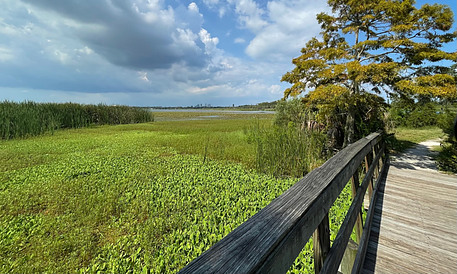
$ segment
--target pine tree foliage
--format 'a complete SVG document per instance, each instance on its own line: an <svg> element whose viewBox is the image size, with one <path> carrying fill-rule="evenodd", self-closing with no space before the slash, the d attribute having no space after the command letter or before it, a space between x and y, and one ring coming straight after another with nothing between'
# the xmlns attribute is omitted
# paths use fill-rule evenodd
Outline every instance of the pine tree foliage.
<svg viewBox="0 0 457 274"><path fill-rule="evenodd" d="M332 14L321 13L316 16L322 30L320 39L312 38L301 51L301 56L293 59L294 69L283 76L282 80L293 84L284 93L284 98L293 97L308 92L304 99L307 104L320 109L338 107L347 118L345 128L345 143L352 143L354 137L355 125L354 120L360 104L366 104L367 100L376 103L381 103L369 94L370 90L378 94L382 92L409 95L417 95L452 99L457 98L456 80L450 67L442 64L454 64L457 60L457 52L447 52L442 49L443 45L456 41L457 31L451 32L453 21L453 14L450 8L445 5L435 4L426 4L419 8L415 8L415 0L328 0L328 4L332 9Z"/></svg>

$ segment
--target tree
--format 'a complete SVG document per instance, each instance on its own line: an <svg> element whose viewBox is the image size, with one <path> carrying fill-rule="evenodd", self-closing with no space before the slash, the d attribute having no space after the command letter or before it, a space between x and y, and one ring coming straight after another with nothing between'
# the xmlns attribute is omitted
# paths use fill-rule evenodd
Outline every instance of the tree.
<svg viewBox="0 0 457 274"><path fill-rule="evenodd" d="M441 46L456 40L457 32L450 32L453 21L453 14L448 6L436 4L432 5L426 4L417 10L414 0L328 0L328 4L332 9L332 14L320 13L317 18L322 30L320 39L312 38L301 51L302 55L293 59L294 69L283 76L282 80L293 84L284 93L284 98L293 97L308 92L303 98L308 107L316 108L319 113L334 111L333 117L345 115L344 134L344 146L355 141L357 129L356 120L357 115L367 116L363 111L370 111L370 106L377 109L383 105L382 100L375 95L382 92L399 96L404 95L416 95L443 98L457 98L456 80L446 62L455 63L457 59L457 53L443 51ZM328 118L321 116L322 121Z"/></svg>

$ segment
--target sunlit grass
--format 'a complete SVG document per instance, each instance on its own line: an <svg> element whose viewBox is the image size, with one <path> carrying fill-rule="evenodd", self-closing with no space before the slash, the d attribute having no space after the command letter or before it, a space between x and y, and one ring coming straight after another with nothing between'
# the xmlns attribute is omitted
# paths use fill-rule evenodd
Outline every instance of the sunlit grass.
<svg viewBox="0 0 457 274"><path fill-rule="evenodd" d="M395 129L390 133L394 133L394 137L389 139L388 141L391 147L392 152L396 153L401 152L421 142L429 140L438 140L444 138L444 134L441 128L435 127L413 128L400 127Z"/></svg>

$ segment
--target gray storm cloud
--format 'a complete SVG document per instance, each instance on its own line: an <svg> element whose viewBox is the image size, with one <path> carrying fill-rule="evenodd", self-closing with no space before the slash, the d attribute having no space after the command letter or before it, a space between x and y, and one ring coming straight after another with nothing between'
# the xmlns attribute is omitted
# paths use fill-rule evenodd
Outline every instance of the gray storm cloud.
<svg viewBox="0 0 457 274"><path fill-rule="evenodd" d="M188 66L197 67L204 67L208 61L208 57L205 53L205 46L200 40L198 34L203 22L201 14L190 4L188 8L180 7L175 10L170 7L164 8L157 3L146 1L126 1L122 0L90 1L68 0L64 1L42 0L22 0L27 3L45 10L57 13L65 18L77 22L71 25L76 35L85 44L112 64L135 69L155 69L168 68L177 63Z"/></svg>

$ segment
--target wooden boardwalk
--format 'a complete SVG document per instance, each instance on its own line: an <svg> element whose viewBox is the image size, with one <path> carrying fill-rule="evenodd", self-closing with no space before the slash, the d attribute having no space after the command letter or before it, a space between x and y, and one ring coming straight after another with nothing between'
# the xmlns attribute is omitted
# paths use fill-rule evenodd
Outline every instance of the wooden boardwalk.
<svg viewBox="0 0 457 274"><path fill-rule="evenodd" d="M367 252L363 267L363 273L457 273L457 176L439 173L429 155L428 144L424 143L391 160L385 180L381 181L379 188Z"/></svg>

